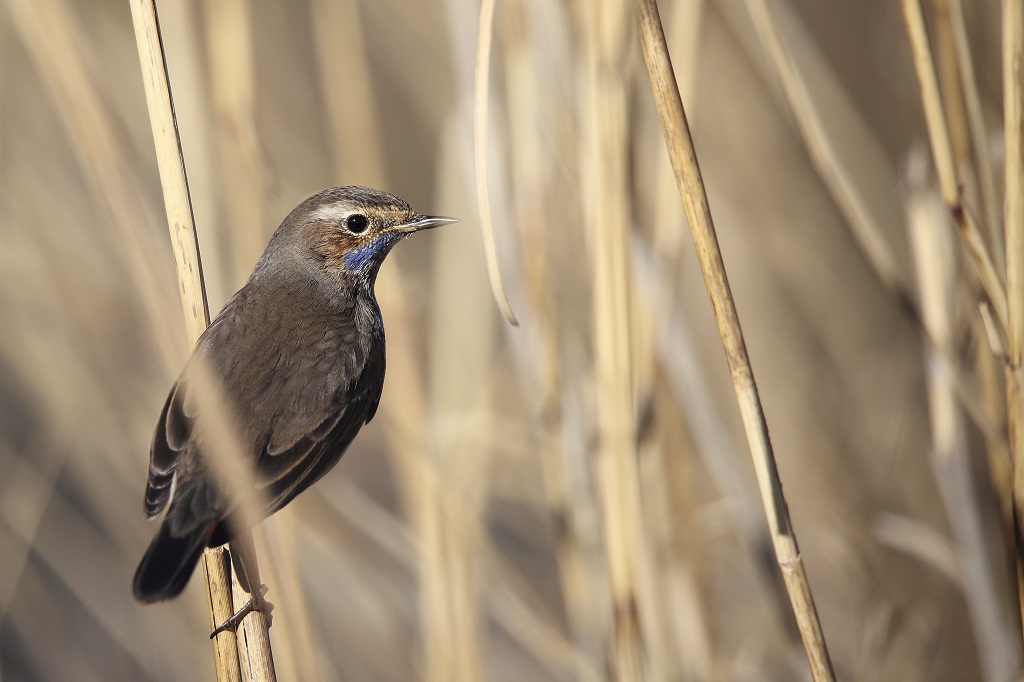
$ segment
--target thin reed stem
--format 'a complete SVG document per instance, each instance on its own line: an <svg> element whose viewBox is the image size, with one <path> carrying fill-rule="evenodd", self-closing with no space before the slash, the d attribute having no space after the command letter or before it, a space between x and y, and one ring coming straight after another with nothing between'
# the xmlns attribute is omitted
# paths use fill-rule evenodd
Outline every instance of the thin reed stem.
<svg viewBox="0 0 1024 682"><path fill-rule="evenodd" d="M661 21L655 0L637 0L638 18L642 47L669 154L722 340L751 450L755 469L778 563L781 569L814 679L818 682L835 679L831 663L789 515L753 373L715 232L708 202L679 91L675 79Z"/></svg>
<svg viewBox="0 0 1024 682"><path fill-rule="evenodd" d="M1024 621L1024 561L1021 544L1021 530L1024 526L1024 137L1021 132L1024 121L1024 90L1022 86L1022 65L1024 61L1024 2L1020 0L1003 0L1003 72L1004 128L1006 152L1005 173L1004 223L1006 240L1008 316L1007 336L1008 350L1006 378L1008 425L1012 472L1012 504L1014 512L1018 584L1018 596Z"/></svg>
<svg viewBox="0 0 1024 682"><path fill-rule="evenodd" d="M826 126L826 119L812 94L813 90L802 75L780 36L776 21L765 0L746 0L747 11L774 69L811 159L856 241L882 283L891 292L916 332L932 353L932 358L953 380L953 389L962 407L984 436L989 447L996 452L1006 452L1005 438L981 396L979 388L968 374L956 354L936 343L923 321L921 307L886 238L882 224L874 214L875 209L855 181L847 160L842 157ZM968 105L968 120L971 124L972 144L984 138L983 125L974 120L977 94L976 84L972 81L964 90ZM969 56L961 68L965 73L971 70ZM983 171L979 168L979 176L984 190ZM852 110L846 116L857 115ZM983 165L979 156L976 163Z"/></svg>
<svg viewBox="0 0 1024 682"><path fill-rule="evenodd" d="M131 7L154 141L179 285L179 290L189 343L194 344L209 324L209 312L196 231L161 38L155 0L132 0ZM247 656L243 666L251 680L276 680L266 619L247 617L242 624L245 640L254 643L240 651L235 633L221 633L215 639L214 649L218 680L231 680L240 678L239 653ZM211 621L215 626L232 616L231 583L226 579L230 572L224 570L225 551L214 549L205 550L203 559ZM230 437L228 430L224 430L225 437Z"/></svg>
<svg viewBox="0 0 1024 682"><path fill-rule="evenodd" d="M996 265L1004 265L1004 237L1002 217L998 207L998 195L989 150L988 140L973 61L967 35L962 0L947 0L942 5L950 13L950 24L962 90L975 168L985 221Z"/></svg>
<svg viewBox="0 0 1024 682"><path fill-rule="evenodd" d="M961 200L960 177L955 163L952 140L940 94L932 50L929 42L920 0L902 0L902 6L914 59L914 64L920 88L928 132L943 199L951 212L971 261L976 269L982 286L994 310L996 318L1004 332L1007 326L1007 294L985 241L971 212L966 209Z"/></svg>
<svg viewBox="0 0 1024 682"><path fill-rule="evenodd" d="M474 155L477 196L481 226L489 279L494 297L507 321L515 327L519 324L508 298L501 276L495 240L490 198L487 161L489 78L490 57L493 41L493 20L496 0L483 0L480 11L474 101Z"/></svg>

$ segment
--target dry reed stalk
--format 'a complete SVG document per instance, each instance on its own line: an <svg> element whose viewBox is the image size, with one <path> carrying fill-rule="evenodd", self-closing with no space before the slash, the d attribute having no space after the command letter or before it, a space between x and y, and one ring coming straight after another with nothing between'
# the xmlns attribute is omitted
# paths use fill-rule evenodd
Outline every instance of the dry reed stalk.
<svg viewBox="0 0 1024 682"><path fill-rule="evenodd" d="M940 95L949 130L952 153L961 179L965 179L965 185L960 188L962 201L973 205L977 203L977 194L970 168L971 148L961 75L958 65L950 8L948 0L928 0L932 13L931 29L932 49Z"/></svg>
<svg viewBox="0 0 1024 682"><path fill-rule="evenodd" d="M953 217L965 247L1001 328L1005 332L1007 328L1007 293L972 213L961 201L960 178L955 161L952 139L940 95L938 81L920 0L902 0L902 6L914 59L914 64L920 88L928 132L942 195Z"/></svg>
<svg viewBox="0 0 1024 682"><path fill-rule="evenodd" d="M962 366L959 359L931 339L923 322L919 305L906 277L900 268L873 206L855 180L846 160L842 157L826 127L827 121L811 93L811 89L784 45L772 14L764 0L746 0L747 9L762 44L771 62L814 166L842 214L857 243L881 281L894 295L917 332L933 352L933 360L943 365L944 371L954 378L954 389L961 405L985 437L989 447L997 452L1005 449L1003 436L979 394L979 390ZM880 148L876 140L863 139L856 145L860 150ZM966 90L968 99L977 97L976 83L972 80ZM850 108L835 118L857 117L858 113ZM831 105L837 109L846 98L831 98ZM847 136L854 134L849 126L842 131ZM855 128L867 130L866 124L861 123ZM813 60L820 65L824 60L820 58Z"/></svg>
<svg viewBox="0 0 1024 682"><path fill-rule="evenodd" d="M656 184L654 206L654 252L657 256L653 266L657 271L659 280L673 272L675 264L685 245L685 237L677 226L685 219L678 197L678 192L668 159L660 154L660 148L663 143L659 130L652 126L650 131L653 146L658 147ZM669 19L666 32L669 42L679 47L675 63L678 84L683 102L693 102L697 79L697 57L700 46L707 0L684 0L675 4Z"/></svg>
<svg viewBox="0 0 1024 682"><path fill-rule="evenodd" d="M905 275L901 272L896 258L884 235L883 229L873 214L870 202L866 200L839 154L826 128L826 121L797 65L784 44L766 0L746 0L747 10L765 52L769 58L812 162L829 192L845 219L856 241L884 284L899 295L905 295L909 290Z"/></svg>
<svg viewBox="0 0 1024 682"><path fill-rule="evenodd" d="M257 555L267 558L260 568L266 576L265 581L290 597L285 602L275 605L275 619L286 628L286 636L274 639L274 662L283 679L315 682L326 679L316 647L317 638L311 618L308 594L302 580L297 563L293 558L301 554L295 539L297 531L296 515L290 507L279 511L254 529L254 536L257 546Z"/></svg>
<svg viewBox="0 0 1024 682"><path fill-rule="evenodd" d="M262 520L262 510L267 508L266 501L260 493L253 471L237 433L229 402L214 371L197 357L190 363L185 380L196 400L197 408L204 418L199 427L203 430L201 436L209 445L210 456L208 460L212 472L228 498L236 501L239 520L238 529L244 529L232 542L229 551L235 551L237 544L247 544L252 562L257 561L251 528ZM242 678L248 681L272 681L276 679L268 631L269 624L263 613L257 611L246 616L235 633ZM233 573L231 587L233 604L241 606L249 599ZM248 576L254 588L259 589L262 583L257 566L256 574ZM211 626L215 628L221 623L214 621Z"/></svg>
<svg viewBox="0 0 1024 682"><path fill-rule="evenodd" d="M788 512L753 374L718 244L708 203L679 92L677 88L657 6L654 0L637 0L638 19L642 48L673 168L724 347L752 454L756 473L775 550L809 661L812 675L816 681L834 680L834 674Z"/></svg>
<svg viewBox="0 0 1024 682"><path fill-rule="evenodd" d="M490 77L489 70L493 38L493 21L496 0L482 0L479 19L474 98L474 158L476 186L485 256L493 296L507 321L517 327L518 322L507 296L502 280L495 241L487 163L489 84Z"/></svg>
<svg viewBox="0 0 1024 682"><path fill-rule="evenodd" d="M628 3L612 1L581 9L583 50L582 109L580 160L583 194L583 217L591 243L594 320L593 334L599 443L596 478L601 494L602 526L612 603L612 629L609 646L614 679L629 681L666 678L665 648L659 640L659 621L644 520L634 414L634 381L629 250L629 235L632 224L626 168L629 136L627 90L621 75L628 43Z"/></svg>
<svg viewBox="0 0 1024 682"><path fill-rule="evenodd" d="M520 374L529 387L528 394L538 396L531 411L531 423L535 426L547 505L552 524L562 598L570 634L578 653L573 657L577 679L607 680L603 667L594 664L604 656L600 614L606 613L605 592L588 570L583 539L586 524L580 519L597 517L594 495L581 494L588 486L573 486L573 470L585 472L580 450L568 446L562 402L570 390L560 356L556 293L560 274L552 270L552 227L558 219L548 214L549 201L559 193L552 187L556 160L544 143L542 131L555 124L545 120L545 112L567 115L564 109L544 109L556 87L551 72L566 65L546 62L536 46L545 40L565 39L539 35L541 26L556 26L561 6L512 0L506 3L508 19L503 37L508 131L508 150L513 217L509 222L519 227L523 251L531 256L523 260L525 313L524 328L510 338L519 348Z"/></svg>
<svg viewBox="0 0 1024 682"><path fill-rule="evenodd" d="M417 338L400 271L394 264L378 273L376 295L387 320L389 373L381 407L391 445L389 452L394 462L407 520L418 538L422 553L418 566L420 624L427 679L446 680L445 674L456 667L459 653L451 624L449 582L444 573L444 551L441 509L438 501L442 488L437 481L437 474L423 455L424 444L428 442L426 426L426 387L416 369L420 364L415 342ZM365 47L360 39L343 39L353 32L361 36L357 14L334 6L339 3L317 2L313 5L318 68L330 118L333 166L339 177L355 177L373 186L388 187L388 178L379 117L373 115L376 85L371 77ZM352 101L366 102L370 108L363 116L352 112ZM345 80L336 78L339 63L344 70Z"/></svg>
<svg viewBox="0 0 1024 682"><path fill-rule="evenodd" d="M955 53L970 140L971 149L984 217L984 225L988 228L989 240L997 266L1005 266L1005 249L1002 216L999 210L999 197L994 177L992 160L989 153L989 145L971 51L968 39L962 0L945 0L938 4L937 10L949 13L949 24L952 35L952 46Z"/></svg>
<svg viewBox="0 0 1024 682"><path fill-rule="evenodd" d="M209 314L196 233L173 107L155 4L155 0L131 0L132 14L164 197L188 339L193 345L209 323ZM245 648L249 679L275 680L266 620L258 613L256 617L247 617L242 624L244 636L254 644ZM233 614L233 606L229 598L231 586L223 582L223 552L204 551L203 561L212 623L219 625ZM237 639L234 634L221 633L214 644L218 680L236 679L240 676ZM231 437L230 416L225 412L211 430L211 436ZM205 381L201 370L196 376L207 387L199 393L209 395L217 391L216 381ZM229 464L234 463L227 454L225 458ZM237 463L242 461L238 452Z"/></svg>
<svg viewBox="0 0 1024 682"><path fill-rule="evenodd" d="M209 92L212 102L221 169L219 186L226 228L222 233L232 247L227 251L229 263L221 264L227 267L229 290L233 291L243 283L265 247L269 236L266 232L265 200L268 183L265 163L256 133L254 116L255 96L255 56L252 44L251 11L249 0L214 0L200 5L205 12L206 53L209 61Z"/></svg>
<svg viewBox="0 0 1024 682"><path fill-rule="evenodd" d="M667 453L673 452L678 465L684 468L692 464L694 452L688 447L670 448L667 439L667 420L673 420L669 392L658 380L662 370L658 350L658 326L671 305L670 286L656 286L653 298L643 289L642 274L631 267L631 319L635 396L634 403L638 412L637 452L645 530L650 540L650 578L663 596L683 590L690 572L684 561L678 535L678 519L687 517L692 509L692 496L673 489ZM685 669L708 671L707 637L683 635L683 623L694 623L698 633L703 630L701 610L688 601L686 609L673 607L673 602L661 599L663 606L654 613L657 623L651 646L658 649L659 679L682 679ZM659 161L654 194L656 218L653 227L653 278L658 283L671 279L676 270L683 243L679 226L684 219L675 189L670 166L660 152L662 141L657 128L649 127L645 136L651 152ZM681 90L693 91L704 0L689 0L675 6L671 22L678 28L676 44L684 46L684 53L678 62L685 76Z"/></svg>
<svg viewBox="0 0 1024 682"><path fill-rule="evenodd" d="M65 0L14 0L9 4L14 27L49 87L78 161L109 219L104 225L110 230L109 240L122 249L123 259L144 304L153 341L165 366L173 369L181 355L174 343L181 332L174 321L172 296L167 294L161 272L166 269L159 257L159 249L152 234L145 228L147 217L140 191L134 180L127 153L116 132L117 128L89 71L81 47L86 41Z"/></svg>
<svg viewBox="0 0 1024 682"><path fill-rule="evenodd" d="M228 260L218 265L225 270L229 290L233 291L243 283L268 241L265 199L270 181L255 122L256 77L250 0L216 0L201 4L205 14L206 52L209 62L209 82L220 160L219 198L223 199L223 220L226 227L220 234L230 246ZM309 622L297 622L308 615L300 605L305 603L301 581L292 579L288 602L278 613L278 643L291 654L306 645L297 641L296 632L310 630ZM245 635L238 643L243 648L247 640L257 642L256 651L269 650L261 643L266 629L255 623L255 619L242 622ZM295 575L295 553L275 552L275 564L281 566L287 574ZM248 598L237 581L232 584L235 603L244 604ZM307 656L297 657L293 655L288 659L301 668L315 660ZM291 678L312 679L313 671L305 670ZM279 522L276 515L263 523L271 526ZM271 577L267 584L285 586ZM241 657L244 669L248 657L243 653ZM256 660L256 665L267 665ZM276 574L276 566L270 569Z"/></svg>
<svg viewBox="0 0 1024 682"><path fill-rule="evenodd" d="M219 212L223 210L223 197L219 189L218 143L214 136L218 124L211 108L209 61L204 45L201 14L204 6L186 2L162 3L160 18L162 31L175 37L170 46L169 65L175 81L175 115L185 133L182 139L182 153L189 161L188 179L194 214L204 229L199 235L200 250L205 264L204 285L210 305L215 309L235 291L229 288L229 253L234 246L228 242ZM177 324L179 312L176 308L174 318Z"/></svg>
<svg viewBox="0 0 1024 682"><path fill-rule="evenodd" d="M438 473L422 452L429 439L426 424L427 389L416 368L421 365L415 344L417 336L398 267L383 267L377 278L377 297L387 319L389 364L392 368L380 408L389 426L388 432L407 519L422 551L418 565L419 611L426 679L450 681L459 667L462 653L456 636L452 577L446 574L447 549L443 503L444 485L438 481ZM362 40L358 12L339 3L320 2L313 4L318 66L329 114L335 172L341 177L351 177L375 186L387 187L388 179L379 117L374 115L375 88ZM352 101L368 103L363 113L353 112ZM339 63L344 70L342 79L338 77Z"/></svg>
<svg viewBox="0 0 1024 682"><path fill-rule="evenodd" d="M729 427L714 407L715 396L698 358L694 331L690 330L688 318L671 305L671 288L675 282L655 279L656 257L648 245L635 238L632 249L636 263L634 268L637 299L657 306L652 312L659 322L656 329L656 349L658 367L672 393L672 401L686 417L686 428L692 432L693 450L724 500L752 500L757 494L746 482L745 472L739 468L740 449L732 440ZM754 505L729 504L730 522L735 528L746 554L752 557L760 557L769 540L765 534L763 517ZM706 633L709 619L694 607L684 626L679 626L677 635L689 631L696 632L697 641L685 641L685 647L699 647L695 654L699 661L713 660L711 653L704 650L711 644ZM699 548L686 552L692 567L680 567L673 583L681 591L695 590L694 583L702 558ZM763 562L754 560L759 589L766 595L779 587L778 574ZM684 506L687 496L679 493L675 518L692 518L696 511L692 502ZM684 457L675 457L669 464L674 468L694 469ZM790 619L788 612L778 612L773 615L779 622ZM692 666L694 661L685 656L684 665ZM774 608L779 600L765 599ZM696 677L705 680L710 674Z"/></svg>
<svg viewBox="0 0 1024 682"><path fill-rule="evenodd" d="M703 680L716 678L707 600L701 592L699 583L706 579L707 568L700 541L681 541L678 519L692 517L695 511L693 481L698 454L691 441L679 433L686 429L676 417L678 408L670 383L693 390L693 382L668 382L666 364L682 355L674 348L669 361L660 351L668 320L673 316L672 283L677 273L686 238L678 226L685 220L668 158L661 154L662 140L659 129L649 128L651 150L657 160L654 194L654 220L650 262L639 264L642 247L635 237L632 244L635 299L639 304L636 315L647 319L637 327L638 376L650 373L647 380L638 379L637 386L650 385L649 407L655 431L648 435L649 443L641 442L641 454L655 446L662 450L641 459L645 496L652 536L652 561L657 572L655 579L665 593L666 641L676 650L670 661L673 679ZM706 4L705 0L686 0L675 3L668 19L667 37L678 49L676 64L682 100L693 103ZM713 460L724 463L721 450L710 448L703 451ZM668 461L665 453L680 453ZM651 281L643 280L648 272Z"/></svg>
<svg viewBox="0 0 1024 682"><path fill-rule="evenodd" d="M363 184L368 186L386 188L387 166L379 126L379 109L364 40L365 26L362 21L359 3L328 0L315 0L310 4L312 30L317 56L316 65L324 100L335 177L340 184ZM352 106L353 101L358 101L360 106Z"/></svg>
<svg viewBox="0 0 1024 682"><path fill-rule="evenodd" d="M1021 533L1024 528L1024 133L1024 88L1021 83L1024 66L1024 2L1020 0L1004 0L1002 4L1004 129L1006 154L1004 195L1007 286L1009 316L1007 329L1008 353L1006 372L1007 412L1012 471L1012 484L1017 565L1018 593L1022 616L1024 621L1024 560L1022 556Z"/></svg>
<svg viewBox="0 0 1024 682"><path fill-rule="evenodd" d="M932 433L932 467L952 531L955 565L964 590L985 679L993 682L1011 679L1019 664L1019 656L1009 634L1011 629L1001 606L1000 592L988 557L998 556L988 545L981 503L974 489L967 438L951 379L928 353L927 366L928 393ZM908 225L917 269L924 321L941 352L952 353L956 341L954 311L956 282L955 245L947 232L934 229L945 220L943 203L928 187L926 163L921 155L915 155L909 167Z"/></svg>
<svg viewBox="0 0 1024 682"><path fill-rule="evenodd" d="M596 682L604 678L597 667L576 649L550 621L550 617L534 606L527 597L530 590L493 544L485 542L480 545L482 563L494 572L491 581L495 588L487 591L484 596L492 616L504 629L555 676L574 672L577 679L587 682ZM397 517L353 484L345 484L339 495L323 496L323 501L343 520L398 562L414 570L419 560L420 550L417 539Z"/></svg>
<svg viewBox="0 0 1024 682"><path fill-rule="evenodd" d="M433 679L470 682L483 678L487 633L482 627L481 600L487 580L486 566L481 560L487 540L480 519L486 517L489 473L495 443L500 441L495 429L473 428L473 422L465 417L467 405L485 410L494 403L486 378L500 375L493 370L496 327L492 324L474 325L473 321L492 320L493 300L484 288L474 285L487 277L476 243L458 228L433 235L433 285L429 294L429 318L428 369L430 406L435 413L460 415L448 424L436 418L431 420L427 461L443 485L437 489L443 562L436 574L445 579L449 629L443 644L451 649L436 661L444 666L429 667ZM467 183L464 167L443 156L438 165L440 204L451 205L448 199L460 196ZM468 152L468 137L453 127L447 132L461 137L462 148Z"/></svg>

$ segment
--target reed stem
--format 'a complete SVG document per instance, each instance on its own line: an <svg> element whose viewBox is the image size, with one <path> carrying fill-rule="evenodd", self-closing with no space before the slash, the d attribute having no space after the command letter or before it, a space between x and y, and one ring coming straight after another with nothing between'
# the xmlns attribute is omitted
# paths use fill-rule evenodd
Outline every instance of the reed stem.
<svg viewBox="0 0 1024 682"><path fill-rule="evenodd" d="M835 679L834 673L789 515L753 373L718 243L708 202L679 91L677 87L658 9L655 0L637 0L639 27L643 52L668 151L725 351L747 436L774 547L814 678L818 682Z"/></svg>

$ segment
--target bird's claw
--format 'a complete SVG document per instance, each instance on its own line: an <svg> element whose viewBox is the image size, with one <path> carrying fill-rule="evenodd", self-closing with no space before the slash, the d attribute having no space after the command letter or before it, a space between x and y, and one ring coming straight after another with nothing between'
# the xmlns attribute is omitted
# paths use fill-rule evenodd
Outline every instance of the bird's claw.
<svg viewBox="0 0 1024 682"><path fill-rule="evenodd" d="M229 631L234 632L245 617L255 611L262 613L267 621L267 628L271 626L273 618L272 613L274 604L265 599L265 595L269 589L267 585L261 585L257 592L252 593L250 599L238 611L219 626L210 634L210 640L222 632Z"/></svg>

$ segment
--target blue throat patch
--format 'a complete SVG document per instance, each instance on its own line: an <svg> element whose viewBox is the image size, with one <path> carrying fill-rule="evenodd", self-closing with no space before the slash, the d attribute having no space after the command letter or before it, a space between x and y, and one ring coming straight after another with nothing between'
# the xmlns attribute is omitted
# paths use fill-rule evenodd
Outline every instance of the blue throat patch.
<svg viewBox="0 0 1024 682"><path fill-rule="evenodd" d="M373 241L345 255L344 260L345 265L349 270L358 271L362 270L368 265L387 254L388 249L402 236L391 233L387 233L378 237Z"/></svg>

